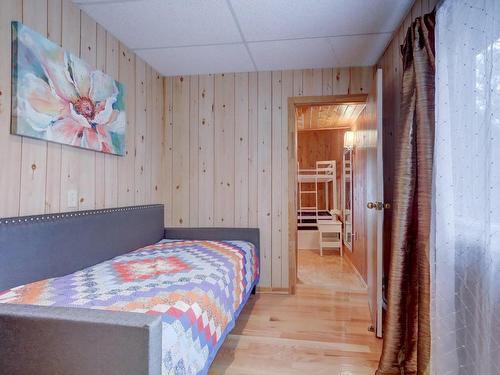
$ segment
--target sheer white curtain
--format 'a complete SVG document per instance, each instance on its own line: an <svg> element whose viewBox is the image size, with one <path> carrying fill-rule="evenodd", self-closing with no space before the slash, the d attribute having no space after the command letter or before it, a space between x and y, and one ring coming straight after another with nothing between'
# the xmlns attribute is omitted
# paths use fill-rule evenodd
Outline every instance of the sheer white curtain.
<svg viewBox="0 0 500 375"><path fill-rule="evenodd" d="M450 374L500 374L500 0L444 0L438 8L436 25L436 121L433 199L433 246L435 263L432 269L433 302L432 307L432 373L441 375Z"/></svg>

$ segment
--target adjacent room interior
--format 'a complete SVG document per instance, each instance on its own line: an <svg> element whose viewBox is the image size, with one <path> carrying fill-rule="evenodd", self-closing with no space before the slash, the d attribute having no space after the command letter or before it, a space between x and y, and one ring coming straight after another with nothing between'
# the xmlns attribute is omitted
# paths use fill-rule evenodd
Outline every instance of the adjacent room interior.
<svg viewBox="0 0 500 375"><path fill-rule="evenodd" d="M353 281L356 286L365 283L350 261L348 255L344 258L344 251L352 252L352 200L355 187L352 177L353 166L352 157L354 126L366 105L361 97L359 102L351 102L347 96L344 102L340 102L338 97L335 104L310 104L296 107L297 151L298 166L297 183L297 231L298 240L297 273L298 283L327 286L333 286L343 284L348 288Z"/></svg>

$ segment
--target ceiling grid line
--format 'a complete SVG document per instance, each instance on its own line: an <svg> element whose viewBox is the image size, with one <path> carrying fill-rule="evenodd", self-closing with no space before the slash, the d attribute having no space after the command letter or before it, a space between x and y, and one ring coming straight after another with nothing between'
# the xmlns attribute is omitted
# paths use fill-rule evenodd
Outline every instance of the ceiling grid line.
<svg viewBox="0 0 500 375"><path fill-rule="evenodd" d="M233 7L230 0L226 0L226 3L229 9L237 28L240 34L240 36L247 52L251 61L255 71L258 71L258 68L255 62L255 60L249 48L244 35L240 24L236 15Z"/></svg>
<svg viewBox="0 0 500 375"><path fill-rule="evenodd" d="M347 34L338 35L318 36L302 37L290 38L268 39L249 41L245 40L244 42L229 42L193 44L189 44L174 46L162 46L146 47L132 48L133 51L141 51L165 49L184 48L194 47L217 46L232 45L245 44L252 44L273 42L294 41L308 40L319 39L329 39L329 43L331 38L350 37L361 37L370 36L389 35L393 34L389 32L382 32L380 33ZM140 0L128 0L131 1L142 1Z"/></svg>

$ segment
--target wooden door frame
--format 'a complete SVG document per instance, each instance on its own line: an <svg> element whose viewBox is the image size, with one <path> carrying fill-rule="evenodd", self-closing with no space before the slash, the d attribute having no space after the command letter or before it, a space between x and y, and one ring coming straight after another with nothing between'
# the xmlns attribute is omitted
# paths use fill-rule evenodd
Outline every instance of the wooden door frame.
<svg viewBox="0 0 500 375"><path fill-rule="evenodd" d="M288 174L288 232L289 280L289 294L295 294L297 279L296 281L297 271L297 195L296 191L297 181L297 145L296 110L297 106L304 105L320 105L343 104L353 104L366 103L368 94L351 94L349 95L319 96L297 96L288 98Z"/></svg>

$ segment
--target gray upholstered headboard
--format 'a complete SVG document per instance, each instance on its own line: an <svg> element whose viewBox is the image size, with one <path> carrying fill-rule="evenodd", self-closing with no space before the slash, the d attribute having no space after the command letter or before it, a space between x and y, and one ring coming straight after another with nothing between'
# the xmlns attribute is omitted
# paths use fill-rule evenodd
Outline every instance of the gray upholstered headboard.
<svg viewBox="0 0 500 375"><path fill-rule="evenodd" d="M95 210L0 219L0 291L39 280L65 275L159 241L164 237L164 205L147 205L110 209Z"/></svg>

